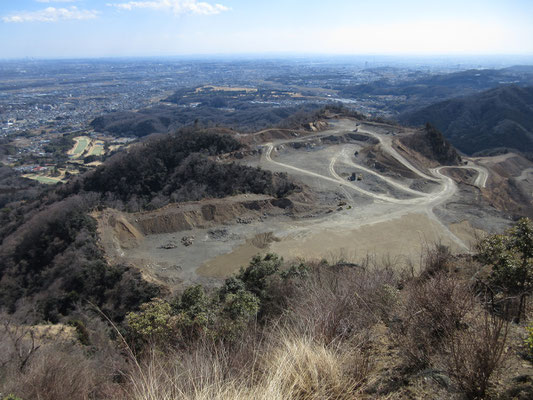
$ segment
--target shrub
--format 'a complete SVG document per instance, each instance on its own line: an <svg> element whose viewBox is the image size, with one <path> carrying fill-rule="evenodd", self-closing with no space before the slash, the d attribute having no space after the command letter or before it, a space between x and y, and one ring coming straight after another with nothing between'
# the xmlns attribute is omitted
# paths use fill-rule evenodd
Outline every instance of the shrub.
<svg viewBox="0 0 533 400"><path fill-rule="evenodd" d="M509 297L513 297L519 301L515 318L519 322L524 310L527 297L533 290L533 223L527 218L523 218L517 222L514 226L501 235L492 235L481 242L478 246L478 259L482 262L492 267L489 283L492 289L502 293Z"/></svg>
<svg viewBox="0 0 533 400"><path fill-rule="evenodd" d="M528 335L525 341L531 356L533 356L533 324L532 324L525 328L528 334Z"/></svg>
<svg viewBox="0 0 533 400"><path fill-rule="evenodd" d="M7 368L12 368L19 371L23 371L27 365L38 353L41 347L36 340L34 331L29 327L17 325L12 319L1 313L2 322L0 329L0 377L2 374L2 369Z"/></svg>
<svg viewBox="0 0 533 400"><path fill-rule="evenodd" d="M21 398L14 395L14 394L10 394L6 396L1 400L22 400Z"/></svg>
<svg viewBox="0 0 533 400"><path fill-rule="evenodd" d="M246 290L247 290L255 294L258 298L262 300L266 298L267 294L266 290L268 282L268 278L279 271L282 261L276 254L269 253L262 258L258 255L253 258L246 269L242 269L236 277L244 283Z"/></svg>
<svg viewBox="0 0 533 400"><path fill-rule="evenodd" d="M308 277L300 285L293 287L294 293L287 301L288 305L287 322L299 332L307 334L324 343L331 343L337 340L351 340L358 335L368 335L370 327L383 320L394 310L397 299L395 290L396 282L395 274L390 269L380 269L368 270L360 267L344 266L333 266L317 265L309 273Z"/></svg>
<svg viewBox="0 0 533 400"><path fill-rule="evenodd" d="M444 273L449 272L450 265L450 261L452 256L449 247L439 244L438 244L432 249L429 248L425 251L423 263L424 267L421 273L421 278L428 278L440 273Z"/></svg>
<svg viewBox="0 0 533 400"><path fill-rule="evenodd" d="M39 353L29 361L24 370L11 370L0 384L0 390L9 393L15 393L23 399L62 400L84 400L103 397L103 391L109 383L108 378L110 371L107 365L103 365L95 360L88 359L83 353L79 347L68 345L48 345L41 349Z"/></svg>
<svg viewBox="0 0 533 400"><path fill-rule="evenodd" d="M247 324L256 317L260 309L260 300L253 293L243 290L236 293L231 293L226 296L223 303L219 322L217 329L219 336L225 339L235 340L237 337L242 336Z"/></svg>
<svg viewBox="0 0 533 400"><path fill-rule="evenodd" d="M217 304L210 300L201 285L196 285L186 289L174 306L174 311L176 318L176 328L179 330L181 338L186 341L190 341L195 339L209 330L212 326L216 317L217 311Z"/></svg>
<svg viewBox="0 0 533 400"><path fill-rule="evenodd" d="M127 314L126 319L130 334L134 340L139 340L143 342L160 342L171 339L175 332L176 320L173 316L171 306L169 303L161 299L155 299L150 302L142 304L139 312L134 312Z"/></svg>
<svg viewBox="0 0 533 400"><path fill-rule="evenodd" d="M447 353L443 359L449 375L465 395L470 399L483 399L489 386L491 376L502 366L508 331L508 321L481 310L481 314L470 320L466 329L453 331L450 336L446 346Z"/></svg>
<svg viewBox="0 0 533 400"><path fill-rule="evenodd" d="M428 279L419 279L412 282L406 287L405 301L401 312L399 324L393 325L394 337L400 347L400 353L409 368L420 369L426 368L430 364L431 356L441 350L445 340L457 330L462 328L467 314L475 304L475 300L467 284L446 274L440 273Z"/></svg>
<svg viewBox="0 0 533 400"><path fill-rule="evenodd" d="M74 327L76 329L76 333L78 341L83 345L90 345L90 340L89 333L84 323L80 320L71 320L70 322L69 320L69 325Z"/></svg>

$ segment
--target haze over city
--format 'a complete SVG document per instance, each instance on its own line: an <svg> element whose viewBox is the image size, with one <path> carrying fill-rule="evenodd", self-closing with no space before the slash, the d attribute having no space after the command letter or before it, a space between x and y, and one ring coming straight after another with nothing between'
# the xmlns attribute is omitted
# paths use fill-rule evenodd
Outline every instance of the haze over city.
<svg viewBox="0 0 533 400"><path fill-rule="evenodd" d="M342 0L333 2L294 0L249 1L241 0L160 0L142 1L108 0L3 0L0 4L0 58L74 58L85 57L274 54L294 55L303 54L356 54L429 55L440 54L469 55L489 54L506 55L533 55L533 2L525 0L497 1L463 1L455 0L430 2L418 0L395 1L391 0L365 1Z"/></svg>

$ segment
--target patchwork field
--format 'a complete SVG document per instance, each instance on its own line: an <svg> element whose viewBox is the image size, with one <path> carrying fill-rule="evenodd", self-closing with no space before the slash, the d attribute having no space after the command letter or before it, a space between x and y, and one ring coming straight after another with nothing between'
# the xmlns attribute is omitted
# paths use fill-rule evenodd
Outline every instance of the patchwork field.
<svg viewBox="0 0 533 400"><path fill-rule="evenodd" d="M87 152L88 157L89 156L99 156L104 155L105 151L104 144L104 142L100 140L95 140L94 142L93 140L91 146Z"/></svg>
<svg viewBox="0 0 533 400"><path fill-rule="evenodd" d="M59 183L61 182L62 183L66 182L58 177L51 177L42 175L34 174L25 174L27 175L23 175L23 177L37 181L44 184L50 184L50 185Z"/></svg>
<svg viewBox="0 0 533 400"><path fill-rule="evenodd" d="M87 149L91 141L91 139L87 137L83 136L79 137L74 138L75 143L76 141L74 148L69 151L69 155L73 158L79 158Z"/></svg>

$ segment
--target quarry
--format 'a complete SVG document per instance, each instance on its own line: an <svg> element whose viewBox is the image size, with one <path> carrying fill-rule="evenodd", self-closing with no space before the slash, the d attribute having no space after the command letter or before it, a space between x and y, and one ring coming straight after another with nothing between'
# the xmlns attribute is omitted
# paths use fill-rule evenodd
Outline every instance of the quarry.
<svg viewBox="0 0 533 400"><path fill-rule="evenodd" d="M206 199L195 202L170 204L158 210L129 213L108 209L92 213L97 220L101 244L109 261L133 266L141 270L146 279L174 289L196 283L215 285L222 279L238 272L254 255L274 252L290 262L322 259L355 263L372 258L376 263L385 261L396 266L417 268L425 248L438 244L446 245L455 253L469 253L482 235L504 229L509 223L505 213L498 209L498 183L503 175L515 174L522 186L533 188L531 177L523 168L527 161L516 155L470 158L464 156L461 165L443 166L402 144L400 139L413 134L414 130L398 126L334 117L317 123L305 130L269 130L248 134L235 134L249 149L236 159L229 157L221 162L238 162L286 174L301 188L286 198L278 199L264 195L240 194L225 199Z"/></svg>

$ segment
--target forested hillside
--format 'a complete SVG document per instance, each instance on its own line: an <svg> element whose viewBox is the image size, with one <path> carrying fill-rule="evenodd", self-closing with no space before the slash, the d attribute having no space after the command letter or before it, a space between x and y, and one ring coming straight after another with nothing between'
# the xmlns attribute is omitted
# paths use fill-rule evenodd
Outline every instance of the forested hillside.
<svg viewBox="0 0 533 400"><path fill-rule="evenodd" d="M277 104L248 102L243 99L229 101L220 96L212 98L203 96L198 98L194 106L184 106L163 104L157 105L134 112L114 112L95 118L91 123L92 128L101 132L107 132L121 136L133 136L140 137L155 133L165 133L174 131L184 126L190 125L196 122L204 126L213 126L220 125L244 132L251 132L278 125L298 111L311 112L320 108L312 104L303 104L299 106L281 106ZM188 105L195 98L187 98Z"/></svg>
<svg viewBox="0 0 533 400"><path fill-rule="evenodd" d="M392 81L385 78L371 83L352 86L339 87L340 93L344 96L354 98L363 98L367 96L401 96L403 99L390 105L395 111L400 113L411 112L426 106L445 100L467 95L473 95L491 89L501 87L512 82L521 87L533 85L533 69L529 66L519 66L501 69L474 69L452 73L438 74L429 76L417 77L417 74L413 74L413 78L400 81Z"/></svg>
<svg viewBox="0 0 533 400"><path fill-rule="evenodd" d="M527 153L533 152L533 87L505 86L469 96L453 99L435 104L412 113L405 114L400 118L403 122L415 125L420 125L429 122L439 129L452 144L465 153L470 154L493 148L510 148Z"/></svg>
<svg viewBox="0 0 533 400"><path fill-rule="evenodd" d="M107 206L135 211L147 208L158 208L170 202L201 199L207 197L222 197L239 193L255 193L282 196L296 188L285 176L233 163L220 163L214 157L240 149L241 145L231 137L208 133L190 128L173 134L153 138L113 157L97 169L56 188L45 190L37 197L11 198L2 210L0 233L0 307L32 321L59 321L72 312L78 303L88 301L102 308L112 319L121 320L125 313L158 294L159 289L143 280L139 272L122 265L109 266L97 243L96 223L89 213L96 208Z"/></svg>

